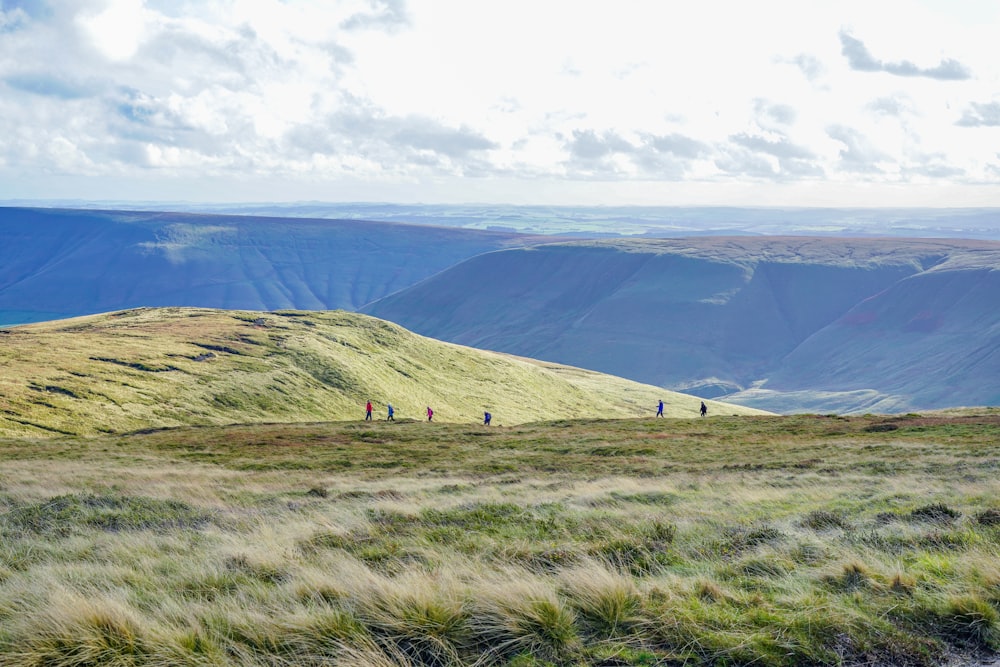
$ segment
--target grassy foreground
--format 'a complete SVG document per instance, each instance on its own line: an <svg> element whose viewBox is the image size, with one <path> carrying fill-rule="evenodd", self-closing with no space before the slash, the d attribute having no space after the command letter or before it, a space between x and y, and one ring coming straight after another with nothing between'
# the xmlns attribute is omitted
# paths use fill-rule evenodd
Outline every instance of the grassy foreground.
<svg viewBox="0 0 1000 667"><path fill-rule="evenodd" d="M822 416L557 421L503 428L408 421L188 427L97 438L10 439L0 441L0 665L502 665L936 665L958 656L989 655L1000 647L1000 411L985 409L952 415L847 418Z"/></svg>

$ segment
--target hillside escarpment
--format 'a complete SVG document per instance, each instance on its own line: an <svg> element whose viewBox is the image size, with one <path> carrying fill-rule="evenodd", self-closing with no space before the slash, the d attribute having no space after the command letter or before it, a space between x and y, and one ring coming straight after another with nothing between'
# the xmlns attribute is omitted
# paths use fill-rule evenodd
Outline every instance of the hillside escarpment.
<svg viewBox="0 0 1000 667"><path fill-rule="evenodd" d="M771 237L563 243L478 256L417 285L368 305L363 311L394 321L426 335L469 345L579 365L647 383L766 407L773 410L890 411L1000 402L1000 313L1000 244L986 242L865 239L815 239Z"/></svg>
<svg viewBox="0 0 1000 667"><path fill-rule="evenodd" d="M539 240L518 234L358 221L186 214L178 213L0 208L0 324L17 324L138 307L187 306L253 310L300 309L354 309L370 301L403 288L476 254Z"/></svg>

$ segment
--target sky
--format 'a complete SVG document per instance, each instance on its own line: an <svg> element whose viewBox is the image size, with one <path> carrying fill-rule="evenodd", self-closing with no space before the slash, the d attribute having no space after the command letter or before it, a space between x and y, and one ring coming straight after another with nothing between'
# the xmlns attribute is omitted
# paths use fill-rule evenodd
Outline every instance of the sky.
<svg viewBox="0 0 1000 667"><path fill-rule="evenodd" d="M488 203L586 205L885 206L1000 207L1000 3L994 0L730 0L27 0L0 0L0 199L79 199L123 201Z"/></svg>

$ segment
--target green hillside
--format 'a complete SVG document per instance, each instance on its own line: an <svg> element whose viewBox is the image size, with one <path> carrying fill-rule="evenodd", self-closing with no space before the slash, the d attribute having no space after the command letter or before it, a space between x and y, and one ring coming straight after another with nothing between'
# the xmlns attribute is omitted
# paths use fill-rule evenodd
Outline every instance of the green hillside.
<svg viewBox="0 0 1000 667"><path fill-rule="evenodd" d="M595 372L471 349L418 336L395 325L371 317L338 311L268 313L177 308L131 310L0 330L0 435L60 433L85 435L184 425L355 420L362 418L365 400L373 400L376 418L383 419L387 402L394 404L397 419L423 419L427 405L433 407L437 422L480 422L485 409L494 414L494 426L558 418L632 417L654 414L656 401L663 398L668 416L696 416L699 399ZM753 409L710 403L711 414L751 414Z"/></svg>

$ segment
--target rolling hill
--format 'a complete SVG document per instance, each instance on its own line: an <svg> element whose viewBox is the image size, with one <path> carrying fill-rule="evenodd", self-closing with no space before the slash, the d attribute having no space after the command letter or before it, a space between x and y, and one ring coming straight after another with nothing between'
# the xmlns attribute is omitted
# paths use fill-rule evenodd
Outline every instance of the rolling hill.
<svg viewBox="0 0 1000 667"><path fill-rule="evenodd" d="M347 309L368 313L437 339L597 370L648 384L780 412L893 412L1000 403L1000 320L993 305L1000 302L1000 242L944 239L713 236L675 239L611 239L554 243L552 237L434 226L342 220L124 211L0 208L0 326L142 307L184 306L255 311Z"/></svg>
<svg viewBox="0 0 1000 667"><path fill-rule="evenodd" d="M462 260L487 251L545 240L541 238L512 233L359 221L149 212L42 209L0 207L0 324L27 323L136 307L185 306L254 310L301 309L355 309L372 300L408 286Z"/></svg>
<svg viewBox="0 0 1000 667"><path fill-rule="evenodd" d="M778 411L888 412L1000 403L1000 242L986 241L783 237L705 237L688 239L580 241L500 251L477 256L412 287L369 304L361 311L395 322L424 335L468 345L581 366L651 384Z"/></svg>
<svg viewBox="0 0 1000 667"><path fill-rule="evenodd" d="M397 419L423 419L426 406L434 407L436 421L480 423L484 409L493 412L495 426L550 419L653 416L657 399L665 400L668 416L696 416L699 399L589 371L461 347L415 335L396 325L355 313L286 311L268 313L198 309L164 308L132 310L0 329L0 435L95 434L184 425L354 420L363 418L366 399L376 403L376 418L384 419L386 402L394 404ZM753 410L713 403L712 413L751 414Z"/></svg>

